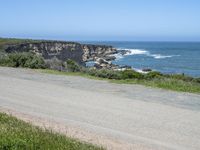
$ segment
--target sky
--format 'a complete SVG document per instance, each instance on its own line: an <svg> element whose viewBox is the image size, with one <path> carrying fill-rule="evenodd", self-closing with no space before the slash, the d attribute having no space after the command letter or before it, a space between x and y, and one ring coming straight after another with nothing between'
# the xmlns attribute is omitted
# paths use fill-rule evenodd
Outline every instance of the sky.
<svg viewBox="0 0 200 150"><path fill-rule="evenodd" d="M0 0L0 37L21 38L46 39L66 40L91 41L200 41L200 0Z"/></svg>

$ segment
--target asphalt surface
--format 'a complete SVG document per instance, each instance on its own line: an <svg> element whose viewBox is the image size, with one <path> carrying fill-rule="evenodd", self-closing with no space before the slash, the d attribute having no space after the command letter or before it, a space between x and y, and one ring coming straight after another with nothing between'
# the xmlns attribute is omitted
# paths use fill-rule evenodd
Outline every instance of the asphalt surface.
<svg viewBox="0 0 200 150"><path fill-rule="evenodd" d="M155 89L137 85L126 85L110 83L104 81L87 79L81 77L71 76L53 75L40 73L36 71L27 69L19 69L0 67L0 107L12 110L32 116L57 121L67 126L73 126L96 135L115 140L120 142L121 146L125 149L163 149L200 150L200 95L194 94L175 92L159 89ZM117 149L112 146L113 143L105 143L100 140L97 143L104 146L108 149ZM131 147L125 147L128 143Z"/></svg>

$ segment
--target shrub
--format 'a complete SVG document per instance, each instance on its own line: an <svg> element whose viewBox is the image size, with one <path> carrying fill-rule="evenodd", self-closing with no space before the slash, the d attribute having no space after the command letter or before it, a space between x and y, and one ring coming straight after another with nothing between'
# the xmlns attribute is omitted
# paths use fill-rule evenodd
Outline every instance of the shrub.
<svg viewBox="0 0 200 150"><path fill-rule="evenodd" d="M180 80L189 82L193 80L194 78L187 76L186 76L183 74L174 74L169 76L171 77L169 78Z"/></svg>
<svg viewBox="0 0 200 150"><path fill-rule="evenodd" d="M98 70L96 69L86 69L85 68L84 73L90 74L89 75L98 77L103 78L114 79L118 80L129 79L143 79L144 77L144 75L140 73L136 72L132 70L118 71L103 69Z"/></svg>
<svg viewBox="0 0 200 150"><path fill-rule="evenodd" d="M55 56L54 58L46 60L45 59L45 63L47 67L47 68L55 70L62 71L66 70L65 66L61 60L58 60Z"/></svg>
<svg viewBox="0 0 200 150"><path fill-rule="evenodd" d="M113 79L121 79L121 75L119 71L116 71L103 69L101 70L97 70L96 76L104 78Z"/></svg>
<svg viewBox="0 0 200 150"><path fill-rule="evenodd" d="M145 75L145 79L148 79L159 78L163 76L160 72L159 72L154 71L150 72Z"/></svg>
<svg viewBox="0 0 200 150"><path fill-rule="evenodd" d="M200 83L200 78L195 78L194 77L193 82Z"/></svg>
<svg viewBox="0 0 200 150"><path fill-rule="evenodd" d="M121 74L121 78L124 79L143 79L144 77L144 75L140 73L133 70L124 70L126 71L122 71Z"/></svg>
<svg viewBox="0 0 200 150"><path fill-rule="evenodd" d="M24 67L28 68L37 69L42 68L42 69L46 68L46 66L43 58L35 54L31 53L12 53L10 54L4 55L4 56L0 58L0 65L4 66L15 67Z"/></svg>
<svg viewBox="0 0 200 150"><path fill-rule="evenodd" d="M82 72L92 76L95 76L96 72L96 69L90 68L84 68L83 67Z"/></svg>
<svg viewBox="0 0 200 150"><path fill-rule="evenodd" d="M68 71L75 72L80 72L81 70L81 66L80 66L74 61L70 59L69 58L66 62L66 66Z"/></svg>

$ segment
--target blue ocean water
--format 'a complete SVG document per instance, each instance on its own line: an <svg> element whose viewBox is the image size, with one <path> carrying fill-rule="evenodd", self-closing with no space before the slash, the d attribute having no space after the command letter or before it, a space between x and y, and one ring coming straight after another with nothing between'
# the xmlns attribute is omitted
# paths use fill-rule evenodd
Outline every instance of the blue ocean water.
<svg viewBox="0 0 200 150"><path fill-rule="evenodd" d="M119 65L128 65L137 70L141 70L145 68L150 68L154 70L159 71L163 73L183 73L192 76L196 77L200 77L200 42L90 42L88 43L99 44L111 45L114 47L120 50L127 49L131 51L131 53L124 56L120 55L117 55L117 59L112 62Z"/></svg>

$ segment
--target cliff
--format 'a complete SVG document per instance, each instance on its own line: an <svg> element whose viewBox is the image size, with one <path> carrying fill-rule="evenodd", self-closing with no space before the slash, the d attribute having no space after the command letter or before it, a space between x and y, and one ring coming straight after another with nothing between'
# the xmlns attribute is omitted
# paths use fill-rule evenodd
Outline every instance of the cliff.
<svg viewBox="0 0 200 150"><path fill-rule="evenodd" d="M66 61L67 59L71 59L75 61L80 64L82 64L84 63L82 59L83 51L81 45L81 44L73 42L65 42L49 41L45 41L43 42L38 42L26 43L13 45L7 46L9 47L4 50L8 53L15 52L34 52L34 53L42 55L44 59L50 59L54 57L58 58L59 60Z"/></svg>
<svg viewBox="0 0 200 150"><path fill-rule="evenodd" d="M33 52L37 54L42 55L44 59L50 59L54 57L58 58L59 60L66 61L67 59L71 59L82 65L83 65L88 61L95 61L99 58L102 58L106 60L111 60L115 59L115 57L109 55L117 53L117 50L111 46L99 45L86 44L82 44L74 42L51 41L41 41L39 42L31 42L16 44L12 45L8 45L6 49L4 50L8 53L17 52Z"/></svg>

